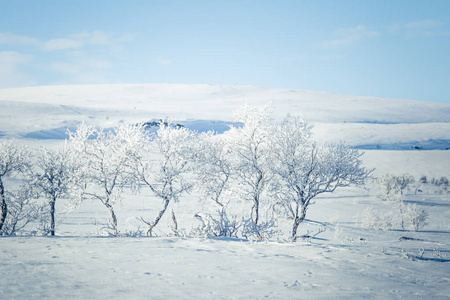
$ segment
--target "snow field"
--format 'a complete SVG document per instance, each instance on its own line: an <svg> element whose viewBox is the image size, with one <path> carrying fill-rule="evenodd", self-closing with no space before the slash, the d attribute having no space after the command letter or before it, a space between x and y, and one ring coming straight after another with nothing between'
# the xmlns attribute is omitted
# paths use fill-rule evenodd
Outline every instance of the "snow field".
<svg viewBox="0 0 450 300"><path fill-rule="evenodd" d="M431 186L420 195L408 194L406 202L425 205L430 215L430 222L417 233L396 229L386 232L362 227L359 221L367 206L383 211L390 211L393 206L373 200L364 189L350 188L317 200L310 208L307 222L300 226L299 234L313 234L321 230L325 231L310 239L304 238L295 243L277 242L258 242L221 238L171 237L171 216L165 216L157 232L161 237L100 237L98 229L107 223L108 212L98 203L91 202L66 215L59 214L58 237L1 237L0 256L4 263L1 268L2 274L8 274L2 282L3 296L14 295L17 300L31 297L46 298L135 298L219 298L268 298L281 299L302 296L313 299L333 298L410 299L446 299L450 293L448 271L450 260L449 224L450 214L448 197L433 193L436 189ZM144 195L125 195L122 206L116 206L121 233L136 232L138 224L131 221L135 215L156 213L161 203L149 199ZM174 206L180 227L187 228L195 221L192 217L196 201L193 195ZM288 221L279 227L291 225ZM94 215L98 223L91 222ZM80 237L79 230L86 232Z"/></svg>
<svg viewBox="0 0 450 300"><path fill-rule="evenodd" d="M449 296L448 274L449 254L448 231L426 231L414 233L393 231L386 232L364 229L351 222L345 222L348 218L336 216L336 199L322 199L324 203L311 207L311 217L318 221L328 217L314 218L324 206L334 203L329 209L329 217L338 220L339 224L323 222L326 231L310 241L300 241L296 243L254 242L229 239L215 239L168 237L104 237L86 236L30 237L2 237L0 242L1 272L8 275L3 278L1 292L5 298L25 299L30 298L106 298L117 299L125 297L134 299L153 298L186 298L207 299L214 297L219 299L240 298L265 298L284 299L290 297L306 297L312 299L334 298L341 299L347 298L394 299L402 298L421 299L445 299ZM337 214L350 216L349 210L355 206L363 206L344 196L340 201L347 202ZM426 251L421 259L406 258L407 253L418 257L421 248ZM405 235L424 240L399 241L399 237ZM318 224L307 222L305 226L312 230Z"/></svg>

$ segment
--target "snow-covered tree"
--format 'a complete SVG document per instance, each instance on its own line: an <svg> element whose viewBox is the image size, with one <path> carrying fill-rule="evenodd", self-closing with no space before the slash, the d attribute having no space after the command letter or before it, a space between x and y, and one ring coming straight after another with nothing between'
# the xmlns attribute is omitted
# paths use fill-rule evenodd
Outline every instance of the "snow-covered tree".
<svg viewBox="0 0 450 300"><path fill-rule="evenodd" d="M428 214L426 210L422 207L415 204L406 204L404 208L404 219L411 224L410 225L410 226L412 230L416 231L418 230L426 224L428 218Z"/></svg>
<svg viewBox="0 0 450 300"><path fill-rule="evenodd" d="M162 200L163 206L153 221L149 221L142 217L139 219L148 225L147 235L151 236L154 228L159 222L165 213L169 205L173 201L178 201L179 197L191 189L192 184L185 180L185 175L189 170L189 163L192 159L193 152L192 148L193 132L183 127L175 126L160 121L158 131L151 137L151 141L142 147L140 153L135 155L134 166L135 173L139 182L143 182L153 193L156 197Z"/></svg>
<svg viewBox="0 0 450 300"><path fill-rule="evenodd" d="M244 124L242 127L233 127L224 134L228 137L234 161L233 170L238 181L238 187L242 198L246 200L252 201L253 204L250 216L252 229L259 239L263 238L258 228L260 224L260 212L261 204L264 199L264 195L267 194L269 185L272 175L270 170L271 158L270 140L271 138L270 128L272 120L271 115L272 105L268 105L254 108L246 105L235 112L235 117Z"/></svg>
<svg viewBox="0 0 450 300"><path fill-rule="evenodd" d="M364 226L368 228L381 230L386 231L391 229L394 225L394 215L392 211L386 212L381 212L369 207L364 211L361 222Z"/></svg>
<svg viewBox="0 0 450 300"><path fill-rule="evenodd" d="M42 193L47 200L49 205L50 219L50 225L49 232L51 236L55 235L55 205L58 198L63 197L68 197L80 187L79 183L81 179L80 166L75 160L74 152L70 150L69 146L66 142L65 144L55 149L49 149L43 148L41 152L37 157L36 165L37 169L33 175L33 184L39 193Z"/></svg>
<svg viewBox="0 0 450 300"><path fill-rule="evenodd" d="M218 135L213 132L208 132L199 135L195 142L195 148L194 171L197 176L198 191L204 201L216 207L215 208L217 217L211 214L203 212L195 214L202 223L200 230L200 234L211 236L235 236L240 225L234 216L230 216L227 209L234 191L233 186L234 174L231 145L227 135Z"/></svg>
<svg viewBox="0 0 450 300"><path fill-rule="evenodd" d="M380 199L384 201L389 201L394 202L398 201L399 196L404 196L410 184L412 184L415 182L414 177L408 174L403 174L399 176L394 175L390 174L386 174L378 179L379 184L381 189L379 196Z"/></svg>
<svg viewBox="0 0 450 300"><path fill-rule="evenodd" d="M372 173L363 167L360 158L363 153L340 144L325 145L319 146L311 140L311 126L299 116L286 118L273 132L272 147L273 160L272 164L273 172L277 174L278 198L293 220L291 237L295 241L298 227L305 219L307 210L314 199L320 194L334 192L337 188L344 187L354 184L363 184L365 179Z"/></svg>
<svg viewBox="0 0 450 300"><path fill-rule="evenodd" d="M143 125L137 125L123 124L110 131L100 130L84 124L81 124L74 133L70 133L70 139L71 145L77 152L78 161L82 164L85 182L83 195L87 198L99 200L108 210L111 216L110 225L110 233L114 235L118 233L117 227L118 223L114 209L114 205L121 197L124 186L134 182L130 167L131 158L136 156L141 147L143 130Z"/></svg>
<svg viewBox="0 0 450 300"><path fill-rule="evenodd" d="M211 199L220 209L224 208L229 200L227 193L231 188L230 184L232 179L233 172L232 167L230 143L227 140L225 135L215 135L214 132L208 132L200 135L196 141L195 172L198 178L199 189L200 189L203 200Z"/></svg>
<svg viewBox="0 0 450 300"><path fill-rule="evenodd" d="M30 165L29 161L30 153L27 147L18 146L14 144L13 140L1 142L0 145L0 209L1 207L0 216L0 234L8 214L8 207L7 203L6 198L5 178L15 173L20 173L30 169Z"/></svg>
<svg viewBox="0 0 450 300"><path fill-rule="evenodd" d="M6 201L8 205L8 217L7 217L2 230L4 234L13 235L20 231L24 230L30 223L35 223L36 227L40 227L43 232L47 233L46 225L48 222L48 209L47 205L40 203L38 199L38 195L35 191L34 187L30 184L31 179L24 182L20 187L8 192L6 197Z"/></svg>
<svg viewBox="0 0 450 300"><path fill-rule="evenodd" d="M414 177L408 174L404 174L397 176L390 174L386 174L378 179L380 187L380 191L378 195L378 198L384 201L388 201L397 207L399 211L401 220L401 225L402 229L405 229L405 211L406 207L403 202L409 185L415 183Z"/></svg>

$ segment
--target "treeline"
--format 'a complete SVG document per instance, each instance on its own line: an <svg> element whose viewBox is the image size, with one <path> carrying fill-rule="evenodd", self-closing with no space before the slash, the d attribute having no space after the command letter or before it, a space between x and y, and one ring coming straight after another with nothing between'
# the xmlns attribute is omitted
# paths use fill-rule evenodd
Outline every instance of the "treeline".
<svg viewBox="0 0 450 300"><path fill-rule="evenodd" d="M88 199L98 201L105 207L110 216L109 231L111 235L119 234L118 223L114 205L123 197L125 188L137 192L144 188L149 190L162 205L158 212L149 211L147 217L139 219L147 226L147 235L151 235L173 201L182 201L185 194L194 190L200 199L214 208L215 213L201 212L196 215L203 223L197 230L207 236L250 237L264 239L273 229L275 219L286 215L293 220L290 234L292 241L296 239L298 227L306 217L306 212L313 199L320 194L334 192L337 188L362 184L372 171L363 167L360 158L363 153L340 144L317 145L311 138L312 126L299 116L287 117L280 123L273 123L270 104L262 107L243 107L236 112L236 117L245 124L241 127L232 127L222 135L211 132L199 134L186 128L161 121L155 134L148 131L148 124L123 124L108 132L82 123L75 132L69 132L69 139L62 145L54 149L31 150L15 145L13 141L6 141L0 144L0 185L1 207L0 230L1 234L14 234L31 222L39 222L41 231L51 235L55 235L55 203L65 197L75 208ZM237 213L229 211L230 203L243 200L250 202L251 210ZM12 189L4 185L7 175L22 179L20 187ZM262 209L275 211L272 217L263 219L261 213ZM45 205L39 204L38 199L45 199Z"/></svg>

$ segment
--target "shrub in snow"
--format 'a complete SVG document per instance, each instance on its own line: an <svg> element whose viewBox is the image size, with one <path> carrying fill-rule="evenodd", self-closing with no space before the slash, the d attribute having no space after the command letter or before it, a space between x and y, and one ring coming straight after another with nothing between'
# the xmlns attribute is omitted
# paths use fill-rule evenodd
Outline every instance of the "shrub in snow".
<svg viewBox="0 0 450 300"><path fill-rule="evenodd" d="M431 184L433 184L437 186L441 186L442 185L446 187L449 186L449 181L447 177L443 176L444 177L437 178L433 177L431 180Z"/></svg>
<svg viewBox="0 0 450 300"><path fill-rule="evenodd" d="M278 231L277 226L276 220L272 219L260 222L256 225L251 217L247 219L243 219L242 227L242 231L241 233L244 238L251 240L269 240L279 233L279 229Z"/></svg>
<svg viewBox="0 0 450 300"><path fill-rule="evenodd" d="M228 216L225 210L219 210L217 213L218 217L215 217L209 214L205 213L198 213L194 216L200 220L202 224L198 227L193 230L192 233L197 236L210 237L228 237L237 238L239 231L242 226L242 221L238 220L236 216L230 217Z"/></svg>
<svg viewBox="0 0 450 300"><path fill-rule="evenodd" d="M412 188L414 189L414 193L416 196L418 192L422 192L422 187L424 183L420 180L418 181L417 181L412 184Z"/></svg>
<svg viewBox="0 0 450 300"><path fill-rule="evenodd" d="M441 177L439 180L439 185L449 186L449 181L447 177Z"/></svg>
<svg viewBox="0 0 450 300"><path fill-rule="evenodd" d="M362 219L362 225L367 228L376 229L385 231L389 230L393 228L395 223L394 218L395 220L393 213L391 212L386 213L382 213L373 209L369 207L364 211Z"/></svg>
<svg viewBox="0 0 450 300"><path fill-rule="evenodd" d="M398 210L402 230L407 228L405 225L409 223L412 230L417 230L425 225L428 215L425 209L414 204L404 204L405 191L409 185L415 183L412 176L405 174L401 176L395 176L387 174L379 179L380 188L381 192L378 194L378 198L389 202ZM380 216L373 211L367 210L365 217L365 222L367 227L372 228L383 227L383 216ZM425 179L422 179L414 186L416 193L420 186Z"/></svg>
<svg viewBox="0 0 450 300"><path fill-rule="evenodd" d="M398 202L401 197L405 195L406 192L409 185L415 182L414 177L408 174L404 174L400 176L396 176L391 174L387 174L378 179L380 185L380 189L379 198L384 201Z"/></svg>
<svg viewBox="0 0 450 300"><path fill-rule="evenodd" d="M344 229L339 225L341 224L336 224L336 225L334 233L334 238L338 241L345 244L354 244L354 237L349 235L345 234ZM319 231L319 233L324 231L326 230L321 230L323 231ZM361 239L360 241L362 241Z"/></svg>
<svg viewBox="0 0 450 300"><path fill-rule="evenodd" d="M405 206L404 204L403 214L403 218L410 224L410 228L415 231L416 231L423 227L426 223L428 218L428 214L424 208L415 204L406 204Z"/></svg>
<svg viewBox="0 0 450 300"><path fill-rule="evenodd" d="M442 188L440 192L440 194L445 195L446 195L450 194L450 188L448 187L444 187L446 188Z"/></svg>
<svg viewBox="0 0 450 300"><path fill-rule="evenodd" d="M389 174L384 175L386 176L381 177L378 181L380 185L380 193L378 194L378 198L384 201L387 201L391 203L396 206L399 211L400 216L401 220L401 225L402 229L405 229L405 220L404 211L405 207L403 203L407 189L409 185L415 183L414 177L408 174L404 174L400 176L396 176Z"/></svg>
<svg viewBox="0 0 450 300"><path fill-rule="evenodd" d="M427 176L423 175L425 176L423 176L419 179L419 183L420 182L424 184L428 183L427 178Z"/></svg>

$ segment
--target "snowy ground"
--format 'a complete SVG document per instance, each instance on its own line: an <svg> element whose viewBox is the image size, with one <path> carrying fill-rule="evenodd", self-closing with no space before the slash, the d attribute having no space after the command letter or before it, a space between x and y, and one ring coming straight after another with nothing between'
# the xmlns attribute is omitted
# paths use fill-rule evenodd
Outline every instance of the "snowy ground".
<svg viewBox="0 0 450 300"><path fill-rule="evenodd" d="M261 298L287 299L294 298L322 299L326 298L415 299L448 299L450 292L449 266L450 262L450 214L448 197L429 194L418 197L411 195L409 199L422 199L432 218L430 223L419 232L396 230L386 232L363 228L358 220L365 208L374 206L380 208L378 204L359 189L350 189L332 196L320 199L310 210L309 221L300 227L302 233L314 233L321 229L326 231L311 239L302 239L296 243L276 242L256 242L228 239L209 239L186 237L99 237L98 231L106 222L107 213L94 203L67 215L60 215L60 235L56 237L0 237L0 271L2 275L0 298L9 299L52 298L152 299L171 298L221 299L228 298L250 299ZM133 214L152 213L150 209L140 210L141 201L137 198L118 209L121 231L131 230L130 220ZM166 219L161 225L160 234L170 234L170 220ZM188 228L190 212L179 218L180 225ZM93 216L98 216L96 222L92 221ZM80 236L80 230L86 232Z"/></svg>
<svg viewBox="0 0 450 300"><path fill-rule="evenodd" d="M365 298L376 299L448 299L449 293L448 259L436 258L431 247L448 247L448 244L433 242L402 242L397 239L399 234L382 235L383 239L369 241L365 244L348 245L332 241L290 244L268 243L251 243L232 240L199 239L187 238L118 238L74 237L40 238L34 237L12 238L2 238L1 249L2 268L2 288L0 294L3 299L87 299L91 298L114 299L165 299L169 298L222 299L229 298L248 299L263 298L286 299L292 298L323 299ZM402 257L401 251L410 251L416 255L419 247L425 247L426 258L413 260ZM449 255L448 250L440 252Z"/></svg>
<svg viewBox="0 0 450 300"><path fill-rule="evenodd" d="M117 206L119 229L124 236L115 238L101 236L109 214L98 202L86 202L76 210L68 211L63 203L57 203L58 220L56 237L0 237L0 299L29 299L96 298L109 299L223 298L326 299L332 298L413 299L450 299L450 196L441 188L428 185L416 195L410 191L405 201L426 207L430 217L428 224L417 232L396 229L385 231L364 228L360 221L365 210L370 207L386 212L392 210L391 206L373 199L371 191L357 188L345 189L318 199L308 211L308 221L300 226L298 234L311 235L323 230L316 237L300 239L297 243L285 242L286 235L276 236L270 243L228 239L209 239L189 237L191 229L199 224L194 215L202 205L193 194L172 206L185 237L172 236L170 215L163 219L156 232L160 237L129 237L145 226L135 218L154 215L161 204L145 193L135 195L126 193L121 204ZM252 87L196 85L117 85L113 86L62 86L0 90L0 139L16 138L17 142L35 147L56 145L61 142L67 128L73 128L82 121L104 127L111 127L120 122L136 122L171 117L191 128L225 130L227 124L233 122L232 111L246 101L253 106L273 101L276 118L299 111L316 124L315 135L319 141L345 141L352 146L367 150L363 158L366 167L376 168L375 175L411 173L417 179L423 175L433 177L450 176L450 132L450 105L424 102L347 96L316 92ZM287 234L291 220L280 220L280 229Z"/></svg>

